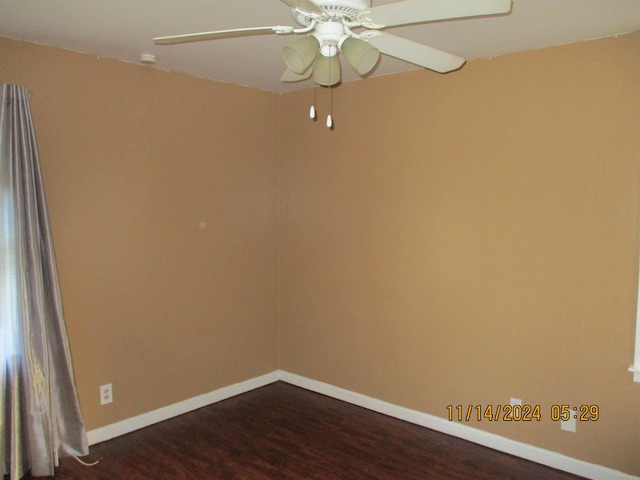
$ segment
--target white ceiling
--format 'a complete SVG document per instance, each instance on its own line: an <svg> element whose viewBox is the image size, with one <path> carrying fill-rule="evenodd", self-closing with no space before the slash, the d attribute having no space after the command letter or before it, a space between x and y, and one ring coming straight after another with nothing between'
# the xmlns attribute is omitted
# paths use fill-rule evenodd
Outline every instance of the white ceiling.
<svg viewBox="0 0 640 480"><path fill-rule="evenodd" d="M281 47L295 38L291 35L267 35L166 46L155 46L152 37L224 29L278 25L296 26L286 5L277 0L0 0L0 36L43 44L138 63L141 54L155 54L157 61L155 67L274 92L285 92L312 86L311 80L295 84L282 84L279 79L285 67L281 57ZM497 56L512 52L534 49L626 33L640 30L640 0L513 0L513 8L509 15L438 22L394 28L388 31L455 54L470 60ZM412 65L384 55L373 75L382 75L418 68ZM343 64L343 79L347 81L360 78ZM375 6L398 0L373 0Z"/></svg>

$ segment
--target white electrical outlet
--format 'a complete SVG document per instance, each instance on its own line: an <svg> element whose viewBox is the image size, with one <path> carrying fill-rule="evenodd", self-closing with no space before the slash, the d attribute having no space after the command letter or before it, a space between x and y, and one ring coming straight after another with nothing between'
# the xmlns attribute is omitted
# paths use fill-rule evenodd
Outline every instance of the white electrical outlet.
<svg viewBox="0 0 640 480"><path fill-rule="evenodd" d="M510 405L513 406L517 405L522 406L522 400L517 398L511 397L510 398Z"/></svg>
<svg viewBox="0 0 640 480"><path fill-rule="evenodd" d="M110 403L113 402L113 399L112 384L110 383L100 386L100 405L105 405Z"/></svg>
<svg viewBox="0 0 640 480"><path fill-rule="evenodd" d="M562 420L560 421L561 425L561 429L567 431L572 432L576 432L576 419L577 415L576 411L570 411L570 416L568 420Z"/></svg>

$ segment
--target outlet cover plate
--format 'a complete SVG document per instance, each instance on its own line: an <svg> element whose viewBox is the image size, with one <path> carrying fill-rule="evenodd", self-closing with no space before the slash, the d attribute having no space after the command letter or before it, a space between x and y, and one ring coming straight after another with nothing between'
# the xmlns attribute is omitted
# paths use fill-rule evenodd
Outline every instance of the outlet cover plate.
<svg viewBox="0 0 640 480"><path fill-rule="evenodd" d="M576 432L576 413L572 411L569 419L565 421L561 419L561 429L567 431L572 432Z"/></svg>
<svg viewBox="0 0 640 480"><path fill-rule="evenodd" d="M113 399L112 384L111 383L100 386L100 405L105 405L113 402Z"/></svg>

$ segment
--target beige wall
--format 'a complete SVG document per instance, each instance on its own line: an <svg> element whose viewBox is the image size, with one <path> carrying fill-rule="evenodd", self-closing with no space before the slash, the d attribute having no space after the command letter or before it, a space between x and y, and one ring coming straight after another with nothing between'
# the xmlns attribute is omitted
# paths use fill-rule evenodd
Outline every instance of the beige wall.
<svg viewBox="0 0 640 480"><path fill-rule="evenodd" d="M494 405L507 403L512 395L542 406L542 423L464 422L471 426L640 476L640 387L626 370L632 358L638 252L638 174L640 115L640 34L625 36L472 62L448 76L420 71L345 84L334 90L334 132L306 118L313 95L310 89L280 96L85 55L0 39L0 80L30 87L80 397L87 425L91 429L279 368L445 418L447 405ZM600 420L577 425L577 434L564 432L549 420L551 404L600 405ZM98 407L98 385L113 381L116 401L108 407ZM319 89L317 107L321 115L327 114L328 91Z"/></svg>
<svg viewBox="0 0 640 480"><path fill-rule="evenodd" d="M277 322L277 202L278 124L272 121L280 100L277 95L87 55L0 39L0 81L29 86L53 231L64 304L81 404L89 430L272 371L278 367ZM99 385L113 382L115 403L99 407Z"/></svg>
<svg viewBox="0 0 640 480"><path fill-rule="evenodd" d="M307 90L282 97L283 263L281 369L445 418L447 405L507 405L511 396L543 407L541 423L463 422L470 426L634 474L640 474L640 387L626 370L632 360L638 252L638 181L640 153L640 34L470 62L461 71L442 76L424 70L347 84L334 90L334 132L323 126L329 103L327 90L318 91L319 122L304 121L314 95ZM551 404L600 406L600 420L577 425L577 433L567 433L549 419Z"/></svg>

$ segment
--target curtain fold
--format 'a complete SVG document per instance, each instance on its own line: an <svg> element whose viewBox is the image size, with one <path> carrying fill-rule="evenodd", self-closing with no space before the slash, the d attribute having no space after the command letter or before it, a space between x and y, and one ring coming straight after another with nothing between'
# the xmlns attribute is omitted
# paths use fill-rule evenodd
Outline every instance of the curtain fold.
<svg viewBox="0 0 640 480"><path fill-rule="evenodd" d="M60 457L88 455L88 442L76 390L70 351L66 330L49 221L27 89L17 85L2 85L2 103L0 107L0 331L0 380L2 391L0 398L0 464L12 480L17 480L30 470L33 476L53 476Z"/></svg>

